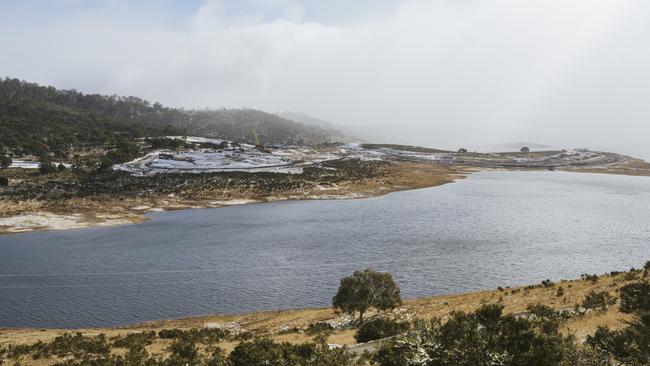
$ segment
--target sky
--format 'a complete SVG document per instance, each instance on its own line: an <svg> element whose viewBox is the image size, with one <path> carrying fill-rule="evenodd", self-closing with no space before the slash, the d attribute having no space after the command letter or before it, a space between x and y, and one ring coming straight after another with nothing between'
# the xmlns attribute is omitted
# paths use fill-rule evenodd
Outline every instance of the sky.
<svg viewBox="0 0 650 366"><path fill-rule="evenodd" d="M650 2L641 0L327 0L0 0L0 75L91 93L133 95L174 107L195 108L248 107L274 112L289 110L307 113L352 129L374 141L406 143L447 148L470 147L526 140L556 146L615 150L650 157Z"/></svg>

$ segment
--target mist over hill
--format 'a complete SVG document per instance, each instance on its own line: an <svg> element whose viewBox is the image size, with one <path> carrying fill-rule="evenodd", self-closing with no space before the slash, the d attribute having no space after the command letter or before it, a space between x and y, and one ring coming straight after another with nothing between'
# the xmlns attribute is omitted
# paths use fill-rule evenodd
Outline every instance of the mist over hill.
<svg viewBox="0 0 650 366"><path fill-rule="evenodd" d="M270 113L251 109L188 110L166 107L157 102L153 103L138 97L110 95L86 94L73 90L62 90L15 79L0 79L0 150L17 155L31 154L35 155L52 154L56 156L67 155L71 149L80 147L110 145L122 140L150 136L175 135L191 135L222 138L239 142L256 143L255 134L265 144L319 144L342 139L340 131L292 121Z"/></svg>

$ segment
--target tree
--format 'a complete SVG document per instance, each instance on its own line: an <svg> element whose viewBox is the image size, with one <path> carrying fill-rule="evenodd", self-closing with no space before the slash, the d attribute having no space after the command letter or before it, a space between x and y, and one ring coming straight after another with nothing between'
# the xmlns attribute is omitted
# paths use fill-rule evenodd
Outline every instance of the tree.
<svg viewBox="0 0 650 366"><path fill-rule="evenodd" d="M467 153L468 151L468 150L464 148L460 148L458 151L458 153Z"/></svg>
<svg viewBox="0 0 650 366"><path fill-rule="evenodd" d="M45 160L40 162L39 166L39 170L41 174L48 174L56 171L57 170L56 166L49 161Z"/></svg>
<svg viewBox="0 0 650 366"><path fill-rule="evenodd" d="M381 310L393 309L401 304L400 290L393 280L392 275L388 273L377 272L370 269L362 271L355 271L352 276L343 278L341 281L337 294L333 297L333 307L349 314L354 315L355 311L359 311L359 322L363 324L363 315L371 307Z"/></svg>
<svg viewBox="0 0 650 366"><path fill-rule="evenodd" d="M9 156L2 154L0 154L0 169L7 169L12 164L12 160Z"/></svg>
<svg viewBox="0 0 650 366"><path fill-rule="evenodd" d="M521 152L526 153L530 152L530 148L525 146L521 148L520 151Z"/></svg>

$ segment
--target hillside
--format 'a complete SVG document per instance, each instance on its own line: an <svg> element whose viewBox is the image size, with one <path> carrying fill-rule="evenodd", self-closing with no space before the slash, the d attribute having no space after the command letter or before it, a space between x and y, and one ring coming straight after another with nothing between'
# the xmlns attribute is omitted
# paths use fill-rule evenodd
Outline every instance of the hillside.
<svg viewBox="0 0 650 366"><path fill-rule="evenodd" d="M332 122L320 119L305 113L288 111L276 113L275 114L285 119L305 124L305 125L317 127L324 129L333 137L345 141L350 139L357 140L361 140L355 136L342 126Z"/></svg>
<svg viewBox="0 0 650 366"><path fill-rule="evenodd" d="M487 350L491 345L480 343L491 330L472 318L472 312L485 315L486 304L501 307L498 316L504 325L498 335L500 340L513 335L517 341L508 345L519 352L512 356L540 359L555 355L551 362L527 363L499 363L503 365L642 365L635 361L646 357L647 345L635 343L644 339L647 329L623 307L624 288L634 288L646 278L647 272L633 269L628 272L614 272L602 275L583 275L581 279L552 282L547 280L539 284L511 288L507 287L467 293L406 300L397 309L381 312L369 312L369 323L381 319L389 319L408 326L391 337L376 332L368 343L360 343L355 339L362 327L349 315L338 313L330 308L272 311L234 315L214 315L174 320L164 320L116 328L63 330L59 329L0 329L0 361L4 353L7 364L36 365L51 365L64 360L71 365L85 365L97 359L112 359L117 365L120 356L133 357L136 349L143 359L151 357L150 364L171 365L178 354L176 347L184 339L194 358L190 364L223 365L233 366L271 363L253 363L237 359L238 352L245 348L250 355L259 347L291 351L293 345L304 351L315 347L314 343L323 342L329 351L320 356L329 359L335 356L331 350L338 350L348 357L327 363L291 363L297 365L364 365L368 366L413 365L422 363L397 363L384 356L387 349L394 355L404 354L403 345L417 345L413 338L425 329L451 332L450 344L424 343L421 350L436 344L440 350L466 356L474 349ZM460 363L453 359L436 365L483 365L489 363ZM281 360L283 353L260 353L267 360ZM208 363L207 359L216 354L218 349L221 363ZM631 361L627 363L613 363L620 358ZM469 336L459 337L453 329ZM442 334L432 333L438 340ZM531 347L539 353L529 352Z"/></svg>
<svg viewBox="0 0 650 366"><path fill-rule="evenodd" d="M151 103L138 97L108 96L93 94L84 94L75 90L60 90L50 86L44 86L15 79L0 80L0 151L7 151L17 156L50 154L63 157L81 148L112 145L119 141L148 136L175 135L184 134L211 137L251 143L255 142L254 129L264 144L289 144L294 143L315 144L328 142L334 137L328 130L315 126L309 126L282 118L270 113L249 109L230 109L187 111L180 109L164 107L159 103Z"/></svg>

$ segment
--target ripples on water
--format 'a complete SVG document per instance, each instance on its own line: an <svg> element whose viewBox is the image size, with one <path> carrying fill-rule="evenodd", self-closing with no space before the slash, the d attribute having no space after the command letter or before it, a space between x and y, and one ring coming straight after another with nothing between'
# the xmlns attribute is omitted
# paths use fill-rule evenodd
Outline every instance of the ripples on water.
<svg viewBox="0 0 650 366"><path fill-rule="evenodd" d="M117 325L158 319L217 313L231 313L283 308L329 306L341 277L367 267L393 273L407 298L539 282L543 279L575 278L582 273L600 273L642 265L650 256L650 178L554 172L491 172L475 174L462 181L440 187L395 193L382 197L364 200L279 202L217 209L193 210L153 214L151 222L135 225L0 236L0 327L69 327Z"/></svg>

